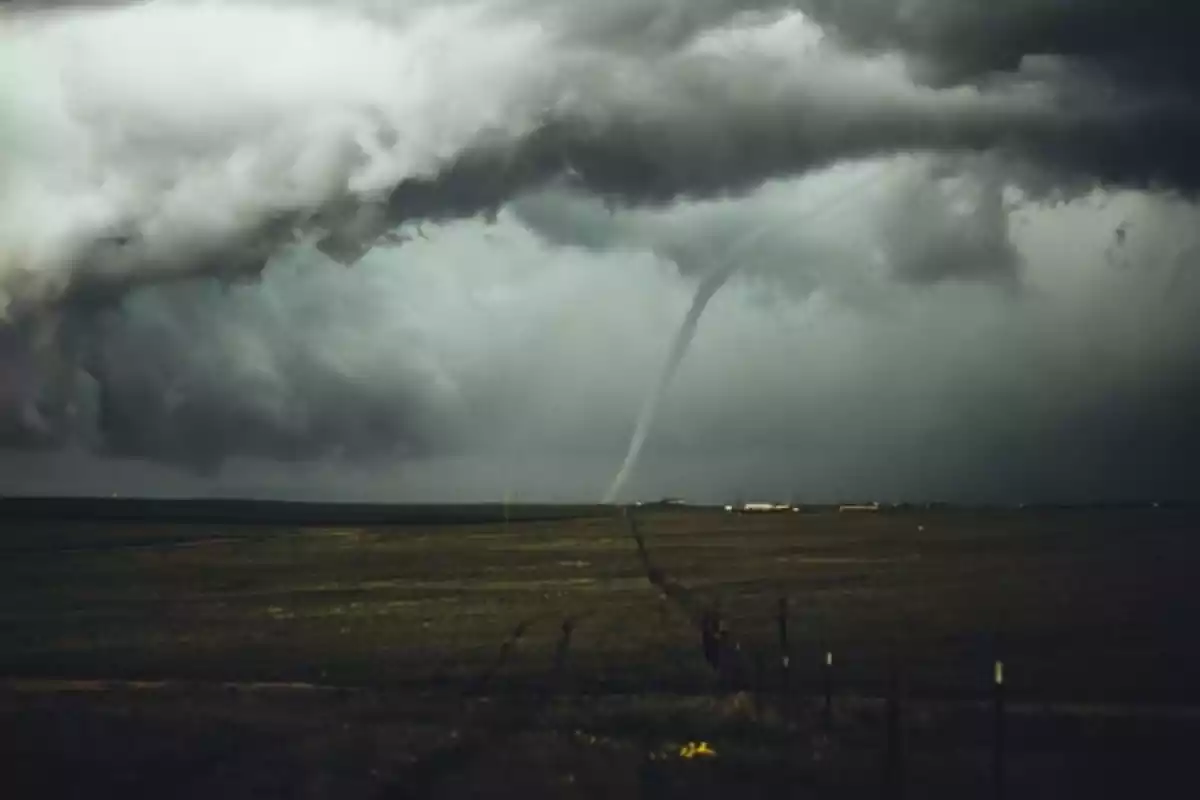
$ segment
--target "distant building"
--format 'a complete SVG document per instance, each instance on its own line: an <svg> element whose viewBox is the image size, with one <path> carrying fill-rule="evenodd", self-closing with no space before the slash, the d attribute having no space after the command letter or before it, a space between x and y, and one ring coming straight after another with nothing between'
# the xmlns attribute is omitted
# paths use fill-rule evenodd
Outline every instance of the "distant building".
<svg viewBox="0 0 1200 800"><path fill-rule="evenodd" d="M746 503L741 506L740 510L745 513L758 513L781 512L791 511L793 507L789 504L779 504L758 502L756 503ZM733 510L733 506L726 506L727 510Z"/></svg>
<svg viewBox="0 0 1200 800"><path fill-rule="evenodd" d="M839 506L839 512L876 512L880 510L880 505L877 501L870 504L848 504Z"/></svg>

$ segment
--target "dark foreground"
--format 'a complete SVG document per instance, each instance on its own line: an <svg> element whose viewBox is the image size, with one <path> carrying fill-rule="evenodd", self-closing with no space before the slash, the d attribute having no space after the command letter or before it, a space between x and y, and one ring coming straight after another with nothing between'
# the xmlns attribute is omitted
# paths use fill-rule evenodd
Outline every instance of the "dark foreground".
<svg viewBox="0 0 1200 800"><path fill-rule="evenodd" d="M55 521L34 515L6 524L0 555L0 759L6 764L5 797L727 797L995 796L996 729L992 664L1004 661L1007 693L1001 759L1006 797L1194 795L1191 757L1200 741L1200 643L1193 633L1200 601L1192 580L1200 548L1193 511L1101 511L731 515L718 512L648 511L638 516L653 562L728 623L749 669L719 678L705 661L693 621L649 582L624 521L610 517L514 521L409 519L403 524L351 527L216 523ZM781 668L777 610L787 597L790 671ZM824 710L825 652L833 652L831 715ZM690 740L709 742L716 756L680 757Z"/></svg>

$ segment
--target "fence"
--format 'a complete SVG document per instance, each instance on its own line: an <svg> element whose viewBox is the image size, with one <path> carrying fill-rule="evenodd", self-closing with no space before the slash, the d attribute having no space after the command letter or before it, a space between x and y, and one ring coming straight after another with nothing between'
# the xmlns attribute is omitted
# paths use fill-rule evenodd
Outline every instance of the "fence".
<svg viewBox="0 0 1200 800"><path fill-rule="evenodd" d="M798 680L796 648L791 638L793 600L781 595L773 605L776 640L773 647L747 645L716 603L706 602L656 563L634 517L627 516L627 526L647 581L692 624L697 652L713 675L709 690L715 696L750 696L755 721L771 717L793 729L804 720L817 720L824 736L838 736L840 707L882 706L883 724L878 731L883 756L879 764L883 797L900 798L906 795L906 716L911 700L904 649L892 648L882 696L872 696L838 678L841 655L831 647L807 648L806 659L819 664L819 684ZM573 636L587 618L569 616L557 623L558 635L547 674L523 685L498 678L533 626L550 627L550 619L523 619L505 637L492 660L475 678L465 682L465 696L517 695L524 699L483 719L453 747L419 763L406 781L418 797L438 776L452 770L517 731L533 725L553 702L566 696ZM991 666L991 700L990 780L992 797L1003 798L1006 793L1006 736L1007 698L1003 662L997 658ZM816 715L810 713L815 702L818 706Z"/></svg>

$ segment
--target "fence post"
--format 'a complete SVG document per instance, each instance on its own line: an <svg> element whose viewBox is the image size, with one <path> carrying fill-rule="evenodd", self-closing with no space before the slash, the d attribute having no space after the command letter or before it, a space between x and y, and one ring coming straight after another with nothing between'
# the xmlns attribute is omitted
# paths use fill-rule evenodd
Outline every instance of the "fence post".
<svg viewBox="0 0 1200 800"><path fill-rule="evenodd" d="M572 637L576 623L574 618L568 617L563 622L561 626L561 635L555 652L552 677L547 688L550 693L561 692L565 681L566 669L566 664Z"/></svg>
<svg viewBox="0 0 1200 800"><path fill-rule="evenodd" d="M785 698L790 696L791 681L790 666L790 651L788 641L788 598L784 596L778 600L778 630L780 653L781 675L781 693Z"/></svg>
<svg viewBox="0 0 1200 800"><path fill-rule="evenodd" d="M1005 796L1005 743L1006 690L1004 680L1004 662L998 659L994 662L994 757L993 772L995 797L1000 800Z"/></svg>
<svg viewBox="0 0 1200 800"><path fill-rule="evenodd" d="M822 672L823 676L824 707L823 712L824 726L827 731L831 730L833 721L832 708L832 687L833 655L832 651L827 649L825 653Z"/></svg>

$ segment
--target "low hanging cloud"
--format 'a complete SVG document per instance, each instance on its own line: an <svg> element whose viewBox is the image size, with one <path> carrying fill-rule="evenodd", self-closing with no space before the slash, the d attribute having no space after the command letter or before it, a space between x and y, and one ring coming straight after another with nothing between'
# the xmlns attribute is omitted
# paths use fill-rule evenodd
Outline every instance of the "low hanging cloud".
<svg viewBox="0 0 1200 800"><path fill-rule="evenodd" d="M705 232L716 220L752 220L774 209L739 278L715 298L670 392L629 491L724 496L757 488L829 499L863 492L901 498L917 495L1020 499L1074 492L1074 496L1164 485L1175 474L1161 454L1196 437L1181 426L1193 388L1196 286L1186 269L1195 216L1187 207L1114 196L1100 209L1090 197L1049 211L1032 205L1013 211L1009 237L1021 258L1019 294L995 291L988 274L969 265L930 284L899 276L876 252L889 234L872 221L903 208L921 176L937 185L936 169L919 163L870 163L771 187L749 198L644 217L633 228L651 242L654 230ZM208 494L214 480L228 492L285 492L288 485L341 497L488 498L512 489L525 497L595 499L616 468L629 427L688 303L693 279L647 246L578 247L530 234L519 215L505 210L492 227L468 222L429 227L406 246L376 251L350 272L320 264L320 255L301 248L268 269L261 284L223 288L215 282L143 290L82 337L89 367L108 391L95 395L97 451L150 458L208 470L235 458L202 483L166 476L160 486ZM851 197L809 226L788 226L822 198ZM1133 267L1105 259L1117 223L1130 230L1121 252ZM105 486L102 469L89 471L76 459L77 486ZM1114 448L1129 459L1111 464Z"/></svg>

